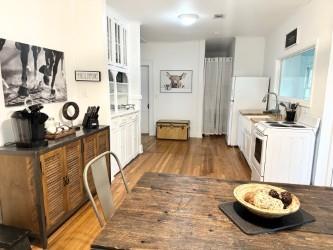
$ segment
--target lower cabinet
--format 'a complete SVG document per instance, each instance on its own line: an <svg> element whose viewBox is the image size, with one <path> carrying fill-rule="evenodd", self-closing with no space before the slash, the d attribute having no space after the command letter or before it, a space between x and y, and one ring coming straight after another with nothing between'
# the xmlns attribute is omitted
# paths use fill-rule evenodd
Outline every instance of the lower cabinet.
<svg viewBox="0 0 333 250"><path fill-rule="evenodd" d="M248 117L241 115L239 116L238 129L238 144L239 148L243 154L247 161L250 166L251 164L250 160L251 154L252 132L252 128L253 124L249 117Z"/></svg>
<svg viewBox="0 0 333 250"><path fill-rule="evenodd" d="M109 134L109 127L102 127L98 129L86 131L79 131L75 137L61 139L55 142L50 143L47 147L28 150L4 147L0 149L0 169L0 175L3 179L0 183L0 200L2 215L2 223L9 225L31 230L33 236L41 240L43 248L47 248L47 238L54 231L82 206L88 199L83 187L83 171L85 164L101 153L109 150L110 137ZM93 189L92 175L90 175L90 188Z"/></svg>
<svg viewBox="0 0 333 250"><path fill-rule="evenodd" d="M112 119L111 126L111 151L115 153L118 157L123 167L124 167L140 153L140 139L139 120L139 116L138 112L136 112L131 114L118 117ZM120 171L115 160L113 158L111 161L111 173L112 177Z"/></svg>

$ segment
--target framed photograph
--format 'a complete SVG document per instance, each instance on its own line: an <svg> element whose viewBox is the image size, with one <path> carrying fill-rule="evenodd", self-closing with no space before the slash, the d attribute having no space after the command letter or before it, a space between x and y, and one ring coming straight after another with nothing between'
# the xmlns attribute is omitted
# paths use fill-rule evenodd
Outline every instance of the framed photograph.
<svg viewBox="0 0 333 250"><path fill-rule="evenodd" d="M286 35L285 46L286 49L290 48L291 47L292 47L298 43L298 30L297 28L295 29Z"/></svg>
<svg viewBox="0 0 333 250"><path fill-rule="evenodd" d="M0 38L0 63L1 75L0 80L2 84L4 99L6 107L19 106L23 105L26 98L32 99L34 103L46 103L63 102L67 100L67 92L65 68L65 61L64 52L51 48L41 47L37 45L29 44L19 41L14 41L3 38Z"/></svg>
<svg viewBox="0 0 333 250"><path fill-rule="evenodd" d="M99 71L75 71L75 80L78 81L98 82L102 81L101 80L101 72Z"/></svg>
<svg viewBox="0 0 333 250"><path fill-rule="evenodd" d="M160 92L163 93L191 93L192 91L192 81L193 71L191 70L161 70L160 73Z"/></svg>

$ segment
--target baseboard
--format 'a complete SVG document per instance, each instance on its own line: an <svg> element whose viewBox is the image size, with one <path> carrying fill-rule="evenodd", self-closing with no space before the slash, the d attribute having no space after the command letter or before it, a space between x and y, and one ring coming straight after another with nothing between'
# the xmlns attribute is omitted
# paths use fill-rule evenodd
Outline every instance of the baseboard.
<svg viewBox="0 0 333 250"><path fill-rule="evenodd" d="M140 144L139 149L139 154L142 154L143 152L143 146L144 145Z"/></svg>

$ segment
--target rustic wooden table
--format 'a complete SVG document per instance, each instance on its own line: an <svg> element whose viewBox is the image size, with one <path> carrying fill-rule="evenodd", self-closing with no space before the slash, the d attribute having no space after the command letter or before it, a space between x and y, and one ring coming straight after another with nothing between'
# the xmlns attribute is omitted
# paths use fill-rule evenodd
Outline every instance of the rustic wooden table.
<svg viewBox="0 0 333 250"><path fill-rule="evenodd" d="M95 240L92 246L93 249L235 249L333 249L333 190L328 188L276 184L285 188L299 197L302 208L310 213L316 218L316 222L308 224L296 229L270 234L265 234L250 236L243 233L219 210L218 206L221 202L234 201L233 189L243 182L221 180L197 177L187 177L168 174L146 173L120 207Z"/></svg>

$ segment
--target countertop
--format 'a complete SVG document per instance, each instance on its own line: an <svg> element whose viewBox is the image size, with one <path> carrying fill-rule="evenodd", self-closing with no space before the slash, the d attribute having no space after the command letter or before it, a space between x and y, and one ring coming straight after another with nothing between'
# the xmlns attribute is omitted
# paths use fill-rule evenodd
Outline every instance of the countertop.
<svg viewBox="0 0 333 250"><path fill-rule="evenodd" d="M249 115L266 115L262 112L264 112L263 110L255 109L246 109L238 111L241 112L239 113L246 116Z"/></svg>
<svg viewBox="0 0 333 250"><path fill-rule="evenodd" d="M129 110L123 110L116 112L111 112L111 119L119 117L124 116L135 113L139 112L141 110L135 109L131 109Z"/></svg>
<svg viewBox="0 0 333 250"><path fill-rule="evenodd" d="M42 153L50 151L53 149L60 147L66 144L77 140L81 138L98 132L107 129L109 129L109 126L104 126L100 125L99 128L95 129L85 129L81 128L78 132L77 130L75 135L71 135L57 140L49 140L48 146L39 147L31 148L17 148L15 145L0 147L0 154L6 153L7 154L18 154L29 155L37 153L41 154Z"/></svg>
<svg viewBox="0 0 333 250"><path fill-rule="evenodd" d="M249 109L244 109L246 110L241 110L239 111L241 115L246 116L250 116L248 117L253 123L257 123L263 121L272 121L270 122L277 121L282 121L283 119L282 115L265 114L263 110ZM251 117L251 116L255 116L256 117ZM261 116L263 117L260 117Z"/></svg>

